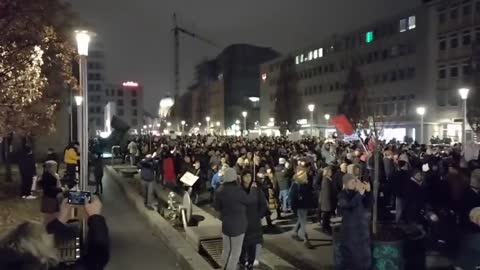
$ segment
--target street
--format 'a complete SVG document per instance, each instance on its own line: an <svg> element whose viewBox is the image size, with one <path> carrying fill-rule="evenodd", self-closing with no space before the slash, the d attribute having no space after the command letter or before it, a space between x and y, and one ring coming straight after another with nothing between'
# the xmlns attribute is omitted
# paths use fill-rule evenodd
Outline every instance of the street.
<svg viewBox="0 0 480 270"><path fill-rule="evenodd" d="M111 180L109 175L105 173L104 180L104 193L103 197L104 209L103 213L106 218L110 233L111 245L111 256L110 261L106 268L108 270L123 270L140 269L144 270L157 269L167 270L180 269L175 260L175 257L160 239L154 235L148 226L133 207L127 201L124 194L116 184Z"/></svg>

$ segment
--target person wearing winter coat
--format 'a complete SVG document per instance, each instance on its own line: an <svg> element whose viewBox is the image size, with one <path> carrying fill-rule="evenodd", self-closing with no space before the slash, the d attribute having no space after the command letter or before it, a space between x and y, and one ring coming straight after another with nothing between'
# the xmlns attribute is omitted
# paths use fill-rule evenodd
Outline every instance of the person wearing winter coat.
<svg viewBox="0 0 480 270"><path fill-rule="evenodd" d="M56 173L57 167L57 163L52 160L45 162L45 171L42 176L41 179L38 183L40 188L43 192L41 200L41 207L40 211L45 214L45 219L46 223L52 221L54 216L59 210L59 204L62 191L60 182L58 174Z"/></svg>
<svg viewBox="0 0 480 270"><path fill-rule="evenodd" d="M405 206L405 193L406 185L410 178L409 166L407 162L403 160L398 161L399 170L395 171L392 177L392 192L395 197L395 209L396 211L395 216L395 220L398 224L401 220Z"/></svg>
<svg viewBox="0 0 480 270"><path fill-rule="evenodd" d="M307 168L300 165L297 167L297 171L293 177L294 181L290 190L289 196L292 209L297 215L297 222L294 228L292 238L298 241L303 241L305 246L310 249L314 248L313 247L310 242L306 231L307 217L307 213L309 209L315 208L315 204L313 196L313 189L311 185L308 180L308 175Z"/></svg>
<svg viewBox="0 0 480 270"><path fill-rule="evenodd" d="M332 178L332 171L331 167L326 167L323 171L323 175L322 179L320 195L321 224L324 233L331 234L330 219L335 211L336 205L336 199L337 195L335 191L334 184Z"/></svg>
<svg viewBox="0 0 480 270"><path fill-rule="evenodd" d="M425 210L427 206L427 192L424 183L424 178L422 172L416 169L415 169L412 174L410 178L407 182L405 188L405 203L404 216L407 223L412 224L421 224L423 219L422 210Z"/></svg>
<svg viewBox="0 0 480 270"><path fill-rule="evenodd" d="M21 190L20 194L23 199L37 199L32 193L32 188L34 180L36 177L36 169L35 162L32 150L29 146L25 146L24 150L19 160L18 164L21 177Z"/></svg>
<svg viewBox="0 0 480 270"><path fill-rule="evenodd" d="M242 187L247 193L252 195L252 200L249 201L246 207L246 211L248 224L243 243L242 250L239 262L241 266L245 266L247 270L253 269L256 258L256 251L257 245L263 243L263 230L261 221L267 212L267 204L262 189L258 188L252 189L252 177L250 173L245 173L242 177Z"/></svg>
<svg viewBox="0 0 480 270"><path fill-rule="evenodd" d="M279 163L275 170L275 178L277 186L277 189L279 193L279 200L281 204L281 212L287 212L290 208L288 196L289 191L290 187L291 173L292 169L288 166L291 166L287 162L285 158L279 158Z"/></svg>
<svg viewBox="0 0 480 270"><path fill-rule="evenodd" d="M177 177L175 172L175 168L173 158L171 153L167 150L165 154L165 156L162 162L163 174L163 182L164 186L171 188L176 188L177 184Z"/></svg>
<svg viewBox="0 0 480 270"><path fill-rule="evenodd" d="M101 154L95 154L96 157L94 161L94 174L96 190L95 193L98 194L103 194L103 184L102 182L104 170L104 166L103 159Z"/></svg>
<svg viewBox="0 0 480 270"><path fill-rule="evenodd" d="M32 222L24 222L5 234L0 240L0 269L5 270L64 270L71 269L100 270L104 269L108 262L110 257L110 241L108 228L105 219L101 214L102 205L100 201L97 197L93 197L91 202L87 204L83 207L88 218L87 223L88 227L86 241L86 253L81 256L73 265L66 265L60 262L59 252L54 245L54 242L50 234L52 234L56 237L70 237L72 233L71 228L66 225L72 211L72 205L68 204L65 199L62 203L58 217L52 221L46 226Z"/></svg>
<svg viewBox="0 0 480 270"><path fill-rule="evenodd" d="M251 202L255 200L255 196L256 192L250 192L248 195L237 182L238 177L234 168L228 168L224 171L223 178L223 184L216 190L214 205L215 209L219 212L222 223L223 244L222 257L223 270L235 270L239 261L242 249L244 238L248 228L247 207ZM251 191L257 189L256 183L252 183Z"/></svg>
<svg viewBox="0 0 480 270"><path fill-rule="evenodd" d="M155 194L154 185L154 163L150 155L146 155L145 159L141 160L139 164L140 170L140 175L142 180L142 184L144 192L144 203L146 208L150 210L154 210L154 192Z"/></svg>
<svg viewBox="0 0 480 270"><path fill-rule="evenodd" d="M372 261L371 254L371 242L369 230L369 219L368 215L371 198L370 191L370 185L364 182L360 182L353 174L345 174L343 178L344 187L338 196L338 210L342 218L340 247L341 259L340 264L338 269L361 270L366 270L370 269Z"/></svg>
<svg viewBox="0 0 480 270"><path fill-rule="evenodd" d="M75 142L68 145L64 152L64 162L66 165L66 178L68 179L68 183L69 187L71 187L75 186L76 182L76 175L77 169L79 166L80 157L78 152L79 144L78 142Z"/></svg>

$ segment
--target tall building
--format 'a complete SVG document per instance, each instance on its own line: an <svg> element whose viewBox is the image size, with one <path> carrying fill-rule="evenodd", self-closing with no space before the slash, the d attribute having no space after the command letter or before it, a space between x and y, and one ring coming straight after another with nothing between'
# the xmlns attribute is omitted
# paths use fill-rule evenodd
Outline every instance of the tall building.
<svg viewBox="0 0 480 270"><path fill-rule="evenodd" d="M428 1L429 3L409 11L346 33L338 34L314 46L291 52L289 56L282 57L261 65L261 124L266 126L275 115L275 108L281 72L280 67L287 57L293 58L294 63L291 67L297 75L296 93L300 98L298 106L301 112L298 118L300 125L311 120L307 108L308 104L316 104L313 124L321 130L328 126L325 114L334 115L338 113L338 107L344 95L349 93L349 80L348 75L352 68L360 73L366 89L366 108L369 116L374 116L381 125L384 138L389 139L394 138L402 140L405 135L420 140L420 116L415 112L418 106L426 106L424 141L432 136L449 137L457 141L460 137L461 125L457 120L462 117L458 91L459 87L470 85L468 78L472 53L474 25L480 22L480 9L473 9L478 5L478 1L455 1ZM452 11L446 11L442 5L446 5L455 10L452 20ZM447 18L454 22L441 22Z"/></svg>
<svg viewBox="0 0 480 270"><path fill-rule="evenodd" d="M90 136L96 135L98 130L104 130L104 107L106 103L106 98L105 83L106 79L105 74L105 56L103 44L99 41L94 39L89 47L89 51L87 69L88 88L89 132Z"/></svg>
<svg viewBox="0 0 480 270"><path fill-rule="evenodd" d="M108 106L110 110L114 110L113 114L114 114L123 120L132 129L140 131L143 125L143 116L144 112L143 101L143 87L137 82L128 81L120 84L107 84L105 87L105 105L110 104Z"/></svg>
<svg viewBox="0 0 480 270"><path fill-rule="evenodd" d="M254 123L253 119L258 119L259 113L258 104L251 101L259 99L260 93L260 64L266 61L276 58L279 54L272 49L245 44L234 44L224 49L215 59L204 62L200 64L196 67L196 76L197 82L188 89L192 98L191 104L192 118L186 120L197 126L199 122L203 127L206 123L205 117L210 117L210 124L217 128L227 128L232 126L237 119L241 119L243 110L248 112L248 126L252 128Z"/></svg>

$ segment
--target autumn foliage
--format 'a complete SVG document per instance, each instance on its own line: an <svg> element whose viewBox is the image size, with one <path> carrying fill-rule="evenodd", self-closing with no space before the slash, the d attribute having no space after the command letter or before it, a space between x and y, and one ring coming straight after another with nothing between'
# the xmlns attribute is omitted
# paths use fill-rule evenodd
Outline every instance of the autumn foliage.
<svg viewBox="0 0 480 270"><path fill-rule="evenodd" d="M74 17L68 5L58 0L0 0L0 27L1 31L0 40L0 138L11 132L21 135L34 135L54 130L55 112L61 104L60 96L62 91L66 91L70 88L74 88L77 84L72 72L72 65L75 54L75 48L72 37L72 30L71 23Z"/></svg>

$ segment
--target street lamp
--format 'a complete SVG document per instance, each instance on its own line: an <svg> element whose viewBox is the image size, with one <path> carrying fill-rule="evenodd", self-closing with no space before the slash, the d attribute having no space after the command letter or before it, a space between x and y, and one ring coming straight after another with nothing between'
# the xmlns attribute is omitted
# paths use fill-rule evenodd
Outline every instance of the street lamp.
<svg viewBox="0 0 480 270"><path fill-rule="evenodd" d="M463 101L463 123L462 140L462 144L465 145L466 143L466 135L467 117L467 101L470 89L466 88L461 88L457 91L459 91L460 96Z"/></svg>
<svg viewBox="0 0 480 270"><path fill-rule="evenodd" d="M88 94L87 59L91 35L88 31L82 30L80 31L75 31L77 47L79 58L79 87L83 97L81 103L76 98L77 105L81 104L77 107L81 108L81 117L76 118L81 120L78 124L78 129L81 130L78 134L83 136L79 136L80 152L80 169L79 186L80 190L87 190L88 172L88 102Z"/></svg>
<svg viewBox="0 0 480 270"><path fill-rule="evenodd" d="M206 127L206 132L209 133L210 123L211 118L208 116L205 118L207 124Z"/></svg>
<svg viewBox="0 0 480 270"><path fill-rule="evenodd" d="M313 114L315 109L315 105L313 104L309 104L308 107L308 109L310 113L310 134L313 138Z"/></svg>
<svg viewBox="0 0 480 270"><path fill-rule="evenodd" d="M420 129L420 143L423 144L424 144L424 117L426 110L426 108L424 107L417 107L416 111L418 115L420 115L421 120Z"/></svg>
<svg viewBox="0 0 480 270"><path fill-rule="evenodd" d="M246 123L248 113L246 112L248 111L243 111L242 113L243 119L244 117L243 124L243 129L246 134L247 131L247 121Z"/></svg>
<svg viewBox="0 0 480 270"><path fill-rule="evenodd" d="M171 122L167 122L167 127L171 127L172 123Z"/></svg>
<svg viewBox="0 0 480 270"><path fill-rule="evenodd" d="M324 117L326 120L328 125L328 123L329 119L330 121L331 116L329 114L325 114Z"/></svg>
<svg viewBox="0 0 480 270"><path fill-rule="evenodd" d="M181 121L182 129L182 135L185 131L185 126L186 122L183 120Z"/></svg>

